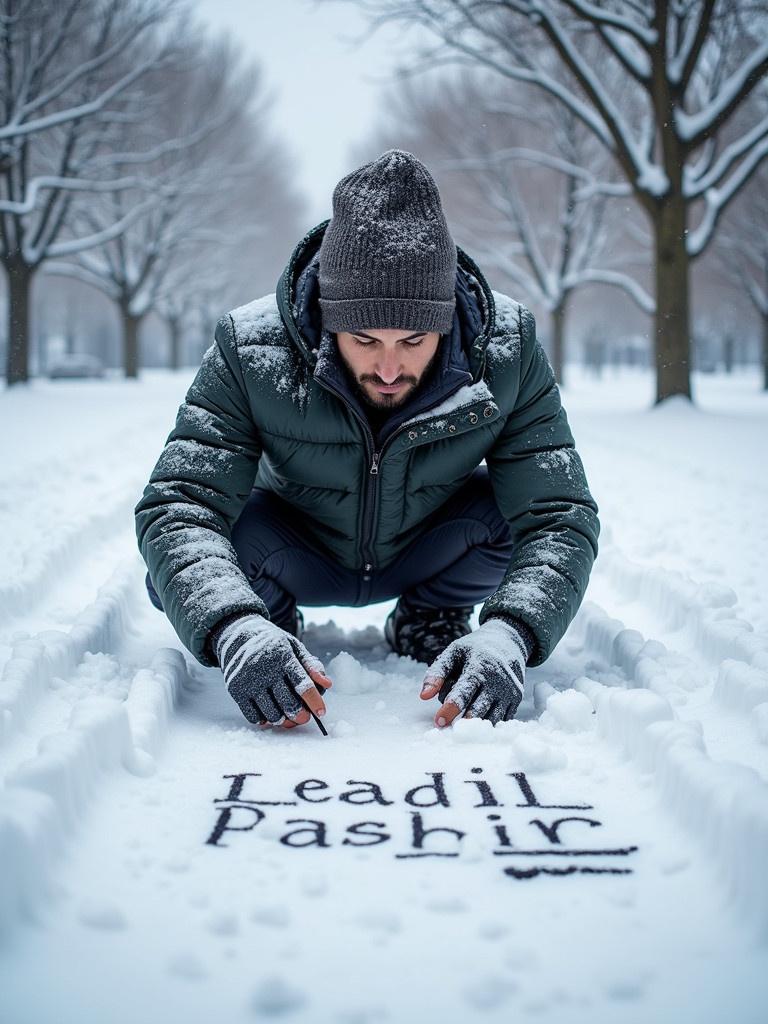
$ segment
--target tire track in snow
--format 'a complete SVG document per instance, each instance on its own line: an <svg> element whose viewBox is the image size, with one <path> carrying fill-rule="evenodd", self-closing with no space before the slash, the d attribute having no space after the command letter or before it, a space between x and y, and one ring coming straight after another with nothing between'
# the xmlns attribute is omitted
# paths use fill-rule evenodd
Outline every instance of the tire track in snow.
<svg viewBox="0 0 768 1024"><path fill-rule="evenodd" d="M576 636L580 631L587 649L599 655L606 664L619 668L632 688L605 684L586 675L574 681L574 687L591 699L597 713L600 735L617 745L641 770L651 772L666 805L706 849L726 883L731 899L762 941L768 939L768 888L764 883L765 865L768 861L768 783L749 765L713 760L707 752L700 720L681 721L664 693L676 690L676 682L665 665L668 655L664 645L646 638L592 602L583 604L574 623Z"/></svg>
<svg viewBox="0 0 768 1024"><path fill-rule="evenodd" d="M718 758L743 763L768 778L768 637L754 631L751 624L737 615L737 597L731 589L716 583L698 584L687 575L659 568L647 568L630 560L613 544L603 549L591 583L591 593L599 592L607 584L606 598L610 606L622 601L640 605L646 618L666 633L677 633L685 649L683 654L654 639L648 642L643 685L677 701L681 717L702 721L708 746ZM640 631L633 636L628 632L624 640L639 651L646 642Z"/></svg>
<svg viewBox="0 0 768 1024"><path fill-rule="evenodd" d="M112 772L121 767L135 776L146 776L154 772L154 758L160 748L171 717L185 687L193 690L181 652L170 648L158 650L149 666L136 672L125 701L96 696L84 698L73 707L67 728L41 737L35 756L21 762L6 774L0 796L0 861L3 865L3 884L0 888L0 938L8 934L19 918L38 921L40 908L55 894L54 869L66 846L78 830L91 802L104 786Z"/></svg>
<svg viewBox="0 0 768 1024"><path fill-rule="evenodd" d="M82 662L87 652L110 652L118 647L130 626L131 609L139 591L143 563L137 551L119 562L108 580L100 587L95 598L78 614L69 630L45 630L33 636L13 641L11 653L0 677L0 751L7 746L8 738L24 726L41 697L49 690L56 679L69 677Z"/></svg>
<svg viewBox="0 0 768 1024"><path fill-rule="evenodd" d="M46 596L53 579L58 580L79 569L83 562L89 558L96 544L110 539L118 528L122 535L124 524L132 520L134 507L141 491L141 477L137 474L127 481L121 479L118 491L111 481L105 494L86 495L87 514L74 520L66 520L62 517L53 522L42 525L37 531L37 542L17 553L19 563L16 567L5 565L8 576L17 576L0 587L0 614L5 621L31 609ZM29 524L25 522L25 533L30 530Z"/></svg>

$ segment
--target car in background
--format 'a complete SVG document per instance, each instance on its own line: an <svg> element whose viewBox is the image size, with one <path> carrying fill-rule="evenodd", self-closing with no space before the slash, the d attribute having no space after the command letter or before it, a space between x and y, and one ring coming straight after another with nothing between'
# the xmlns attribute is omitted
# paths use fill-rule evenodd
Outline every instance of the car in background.
<svg viewBox="0 0 768 1024"><path fill-rule="evenodd" d="M50 379L69 379L104 378L104 367L102 363L97 357L87 353L74 353L72 354L60 354L50 363L47 374Z"/></svg>

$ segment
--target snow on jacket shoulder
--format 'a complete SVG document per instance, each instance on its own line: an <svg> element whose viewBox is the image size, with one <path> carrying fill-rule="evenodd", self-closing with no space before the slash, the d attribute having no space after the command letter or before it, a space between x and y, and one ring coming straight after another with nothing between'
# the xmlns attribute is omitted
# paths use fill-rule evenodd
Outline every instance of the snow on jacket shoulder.
<svg viewBox="0 0 768 1024"><path fill-rule="evenodd" d="M462 288L477 289L478 319L465 318L467 360L461 369L451 363L451 390L435 393L435 403L402 420L379 442L339 372L331 335L309 339L299 326L306 318L295 284L320 240L326 221L299 243L275 293L233 311L218 322L215 338L177 414L176 422L135 511L138 543L163 606L180 639L203 665L215 664L206 639L219 621L236 610L269 614L237 563L229 534L253 486L273 491L304 514L308 535L328 556L351 570L384 568L423 528L424 523L486 459L497 503L519 541L503 581L480 609L480 622L496 611L526 621L538 641L530 664L545 661L580 605L596 553L600 524L549 363L536 338L534 318L524 306L490 288L474 262L459 248Z"/></svg>

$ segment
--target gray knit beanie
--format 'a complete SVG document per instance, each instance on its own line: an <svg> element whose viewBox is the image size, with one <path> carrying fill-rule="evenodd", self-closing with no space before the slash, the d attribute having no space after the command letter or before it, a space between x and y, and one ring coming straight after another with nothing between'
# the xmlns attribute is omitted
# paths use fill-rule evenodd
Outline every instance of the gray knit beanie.
<svg viewBox="0 0 768 1024"><path fill-rule="evenodd" d="M342 178L333 191L332 217L324 233L319 252L319 285L322 325L328 332L394 328L447 333L451 329L455 304L457 253L442 208L438 189L429 171L412 153L393 148Z"/></svg>

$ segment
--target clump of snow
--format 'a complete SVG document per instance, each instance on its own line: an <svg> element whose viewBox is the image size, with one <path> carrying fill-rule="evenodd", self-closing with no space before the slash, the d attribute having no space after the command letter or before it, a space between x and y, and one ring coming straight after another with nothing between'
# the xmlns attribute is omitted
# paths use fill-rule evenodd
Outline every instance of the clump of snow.
<svg viewBox="0 0 768 1024"><path fill-rule="evenodd" d="M540 720L541 724L573 733L589 730L594 727L594 710L591 702L585 695L574 690L553 693L546 701L546 709L541 716Z"/></svg>
<svg viewBox="0 0 768 1024"><path fill-rule="evenodd" d="M241 306L229 311L234 325L237 342L251 339L257 332L266 328L279 328L283 326L277 303L276 293L269 293Z"/></svg>
<svg viewBox="0 0 768 1024"><path fill-rule="evenodd" d="M492 406L494 412L498 411L495 399L486 381L482 379L475 383L462 385L458 390L437 405L404 421L404 425L414 424L426 419L448 415L463 407L467 407L481 401L485 401Z"/></svg>
<svg viewBox="0 0 768 1024"><path fill-rule="evenodd" d="M381 688L385 681L384 675L364 665L348 652L342 651L333 658L326 666L326 673L333 682L334 691L344 694L362 694L372 692Z"/></svg>
<svg viewBox="0 0 768 1024"><path fill-rule="evenodd" d="M753 725L758 738L761 743L768 745L768 702L756 706L753 710L752 717Z"/></svg>
<svg viewBox="0 0 768 1024"><path fill-rule="evenodd" d="M733 659L726 659L719 666L718 676L713 695L726 706L744 712L749 711L761 704L768 702L768 673Z"/></svg>

